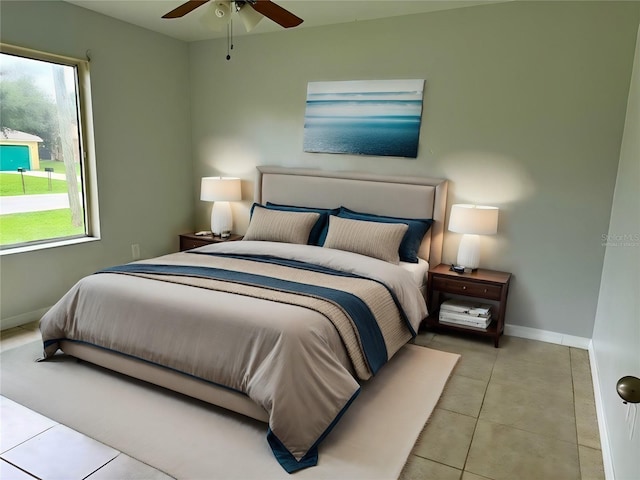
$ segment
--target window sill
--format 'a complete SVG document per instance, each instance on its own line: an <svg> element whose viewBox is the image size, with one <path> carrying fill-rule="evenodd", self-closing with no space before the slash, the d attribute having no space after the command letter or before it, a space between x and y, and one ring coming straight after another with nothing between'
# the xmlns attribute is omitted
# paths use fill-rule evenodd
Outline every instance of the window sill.
<svg viewBox="0 0 640 480"><path fill-rule="evenodd" d="M77 238L50 242L39 244L31 245L0 250L0 256L22 253L24 253L42 250L59 247L99 241L100 237L83 237L81 238Z"/></svg>

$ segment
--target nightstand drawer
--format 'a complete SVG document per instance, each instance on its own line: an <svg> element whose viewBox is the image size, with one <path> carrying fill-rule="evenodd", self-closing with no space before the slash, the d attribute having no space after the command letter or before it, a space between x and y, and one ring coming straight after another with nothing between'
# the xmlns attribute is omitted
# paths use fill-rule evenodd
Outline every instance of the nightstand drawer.
<svg viewBox="0 0 640 480"><path fill-rule="evenodd" d="M204 235L186 234L180 234L180 251L184 251L211 244L238 241L242 240L244 236L233 234L228 237L224 238L212 236L211 234Z"/></svg>
<svg viewBox="0 0 640 480"><path fill-rule="evenodd" d="M181 251L193 249L199 247L210 244L212 241L204 240L199 240L188 238L181 237L180 242L180 249Z"/></svg>
<svg viewBox="0 0 640 480"><path fill-rule="evenodd" d="M494 300L500 300L502 291L501 286L486 284L467 282L463 280L457 280L438 277L437 276L433 278L433 284L432 288L449 293L480 297L482 298Z"/></svg>

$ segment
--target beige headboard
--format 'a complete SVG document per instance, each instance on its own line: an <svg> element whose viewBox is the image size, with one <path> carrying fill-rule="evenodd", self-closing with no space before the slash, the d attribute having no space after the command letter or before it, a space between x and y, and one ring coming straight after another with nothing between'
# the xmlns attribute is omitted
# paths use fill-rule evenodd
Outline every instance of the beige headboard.
<svg viewBox="0 0 640 480"><path fill-rule="evenodd" d="M279 204L324 208L335 208L342 206L361 212L408 218L432 218L434 222L422 243L419 254L433 266L441 264L447 193L447 181L443 179L381 175L359 172L333 171L272 166L258 166L254 201L260 203L272 202Z"/></svg>

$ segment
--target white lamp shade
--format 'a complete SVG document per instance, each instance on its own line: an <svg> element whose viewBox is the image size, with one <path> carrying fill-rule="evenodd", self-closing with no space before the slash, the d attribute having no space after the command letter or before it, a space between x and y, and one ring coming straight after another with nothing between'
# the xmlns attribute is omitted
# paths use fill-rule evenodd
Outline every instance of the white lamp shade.
<svg viewBox="0 0 640 480"><path fill-rule="evenodd" d="M241 201L241 183L239 178L227 177L203 177L201 180L201 194L200 199L204 201Z"/></svg>
<svg viewBox="0 0 640 480"><path fill-rule="evenodd" d="M453 232L466 234L487 235L497 234L498 214L499 209L495 207L464 204L456 204L452 206L448 229Z"/></svg>

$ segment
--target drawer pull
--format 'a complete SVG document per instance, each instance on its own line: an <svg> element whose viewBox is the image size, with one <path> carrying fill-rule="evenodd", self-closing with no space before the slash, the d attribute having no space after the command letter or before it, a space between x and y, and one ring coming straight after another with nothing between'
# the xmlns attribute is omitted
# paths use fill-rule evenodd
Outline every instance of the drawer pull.
<svg viewBox="0 0 640 480"><path fill-rule="evenodd" d="M484 293L487 293L488 291L488 290L486 287L484 290Z"/></svg>
<svg viewBox="0 0 640 480"><path fill-rule="evenodd" d="M467 286L463 286L462 289L462 290L466 290L467 288Z"/></svg>

